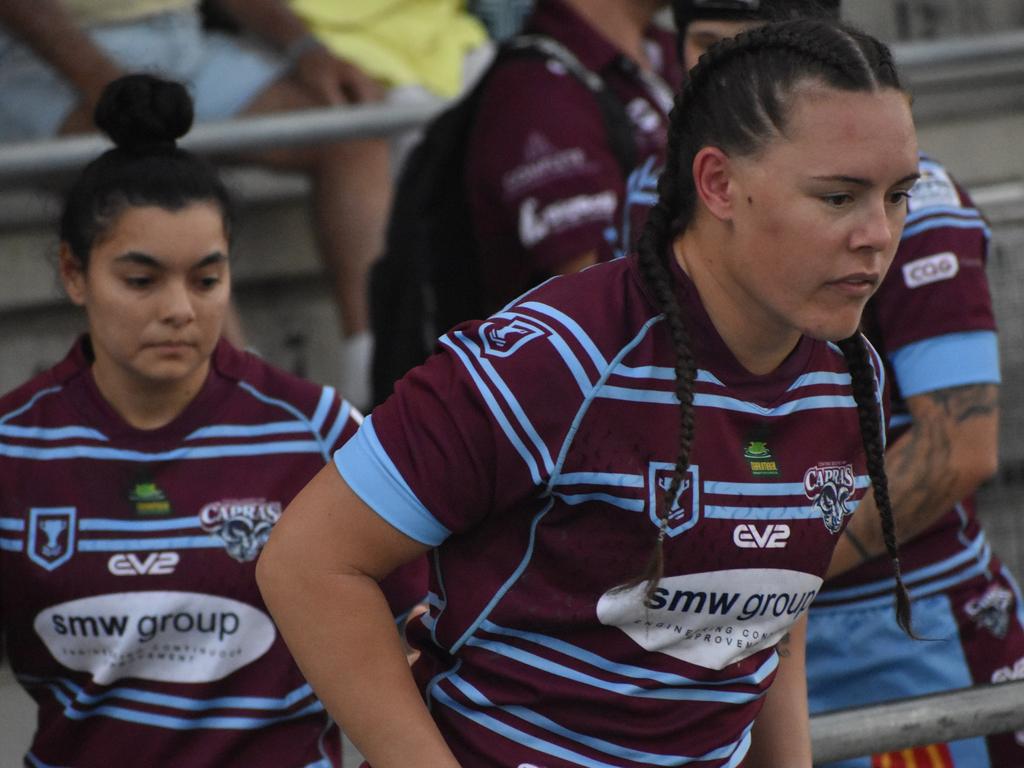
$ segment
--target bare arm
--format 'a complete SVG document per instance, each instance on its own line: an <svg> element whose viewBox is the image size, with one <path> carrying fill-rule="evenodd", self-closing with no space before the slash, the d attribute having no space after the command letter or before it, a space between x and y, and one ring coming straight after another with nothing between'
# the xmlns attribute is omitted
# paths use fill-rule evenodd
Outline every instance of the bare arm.
<svg viewBox="0 0 1024 768"><path fill-rule="evenodd" d="M0 20L12 34L33 49L37 55L55 68L82 94L87 106L91 111L106 84L123 74L121 68L103 52L77 24L59 0L3 0L0 4Z"/></svg>
<svg viewBox="0 0 1024 768"><path fill-rule="evenodd" d="M756 718L752 734L752 745L743 765L750 768L808 768L812 765L805 667L805 654L807 619L806 613L793 626L777 647L779 658L779 668L775 679L767 694L763 708Z"/></svg>
<svg viewBox="0 0 1024 768"><path fill-rule="evenodd" d="M413 765L459 768L429 714L414 682L387 604L377 582L395 567L422 554L428 548L398 532L362 502L347 485L333 465L326 466L292 502L275 527L258 563L256 582L297 663L329 711L374 768L402 768Z"/></svg>
<svg viewBox="0 0 1024 768"><path fill-rule="evenodd" d="M295 62L295 77L323 104L337 104L376 101L383 97L383 89L379 84L351 63L334 55L324 47L315 45L304 48L302 55ZM249 31L261 38L280 51L285 52L295 43L309 36L310 27L283 0L217 0L219 5Z"/></svg>
<svg viewBox="0 0 1024 768"><path fill-rule="evenodd" d="M886 465L891 500L900 541L907 541L933 524L958 501L973 492L996 472L998 456L998 387L993 384L979 384L940 390L908 398L907 402L914 424L886 451ZM847 526L848 533L838 542L827 576L833 577L857 565L864 560L885 553L885 548L873 495L868 494Z"/></svg>

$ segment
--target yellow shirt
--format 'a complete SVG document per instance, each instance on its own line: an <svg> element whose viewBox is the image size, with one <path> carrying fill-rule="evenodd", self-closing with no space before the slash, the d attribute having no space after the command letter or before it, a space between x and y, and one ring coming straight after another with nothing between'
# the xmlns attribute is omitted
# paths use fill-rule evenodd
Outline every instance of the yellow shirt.
<svg viewBox="0 0 1024 768"><path fill-rule="evenodd" d="M352 62L369 74L391 85L419 84L445 98L457 95L462 84L463 60L466 53L484 42L488 36L482 25L464 9L464 0L290 0L291 8L303 18L317 36L336 54Z"/></svg>
<svg viewBox="0 0 1024 768"><path fill-rule="evenodd" d="M71 14L76 22L83 25L130 21L159 13L197 8L199 0L63 0L63 4Z"/></svg>

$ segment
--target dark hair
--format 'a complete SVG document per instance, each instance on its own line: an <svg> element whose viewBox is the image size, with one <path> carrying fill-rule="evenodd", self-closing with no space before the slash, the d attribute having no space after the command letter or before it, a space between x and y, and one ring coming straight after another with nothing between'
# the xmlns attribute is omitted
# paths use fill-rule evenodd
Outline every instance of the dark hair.
<svg viewBox="0 0 1024 768"><path fill-rule="evenodd" d="M767 25L713 45L701 58L675 102L669 130L666 166L658 182L658 202L651 210L638 247L641 272L667 322L676 354L676 393L680 403L679 447L673 476L657 514L663 525L646 572L627 587L647 581L648 599L662 574L662 544L666 522L661 509L669 510L688 468L694 429L693 390L696 368L682 310L676 299L668 260L674 238L689 225L695 212L697 196L691 169L695 155L705 146L717 146L732 156L752 156L776 136L785 134L794 91L800 84L816 81L844 91L872 92L885 88L901 89L889 50L882 43L858 31L829 22L802 20ZM875 499L880 512L886 546L895 567L897 587L897 618L901 627L910 634L910 602L899 571L895 532L884 467L881 417L875 396L876 378L864 340L859 333L839 343L849 367Z"/></svg>
<svg viewBox="0 0 1024 768"><path fill-rule="evenodd" d="M94 123L117 145L89 163L72 184L66 196L58 232L84 270L88 267L89 255L96 241L126 208L136 206L155 206L175 211L197 202L214 202L221 209L226 234L230 240L234 210L229 195L216 170L204 159L177 146L176 141L187 133L193 122L192 99L182 84L149 75L135 74L117 79L106 86L94 112Z"/></svg>

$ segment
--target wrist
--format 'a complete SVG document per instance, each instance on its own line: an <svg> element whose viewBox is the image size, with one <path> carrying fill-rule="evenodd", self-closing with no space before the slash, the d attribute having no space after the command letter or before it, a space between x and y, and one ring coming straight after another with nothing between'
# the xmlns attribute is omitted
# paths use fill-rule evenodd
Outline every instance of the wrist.
<svg viewBox="0 0 1024 768"><path fill-rule="evenodd" d="M283 56L286 62L291 66L296 65L303 57L312 52L326 52L325 46L313 32L307 32L293 40L283 49Z"/></svg>

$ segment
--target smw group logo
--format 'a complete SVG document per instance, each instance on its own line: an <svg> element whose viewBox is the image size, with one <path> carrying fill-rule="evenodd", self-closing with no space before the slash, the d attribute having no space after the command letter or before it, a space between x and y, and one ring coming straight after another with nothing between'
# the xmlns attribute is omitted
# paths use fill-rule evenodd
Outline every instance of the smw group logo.
<svg viewBox="0 0 1024 768"><path fill-rule="evenodd" d="M190 592L162 591L112 593L82 598L47 607L36 615L32 626L55 660L67 668L88 673L96 683L104 685L126 677L173 683L203 683L221 679L259 658L270 649L276 637L274 624L266 613L246 603L221 596Z"/></svg>
<svg viewBox="0 0 1024 768"><path fill-rule="evenodd" d="M76 507L41 507L30 509L28 535L27 552L28 558L48 571L53 571L68 561L74 553L76 536Z"/></svg>

